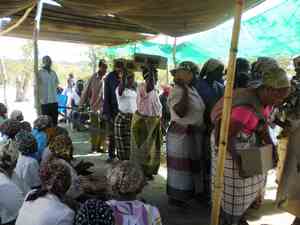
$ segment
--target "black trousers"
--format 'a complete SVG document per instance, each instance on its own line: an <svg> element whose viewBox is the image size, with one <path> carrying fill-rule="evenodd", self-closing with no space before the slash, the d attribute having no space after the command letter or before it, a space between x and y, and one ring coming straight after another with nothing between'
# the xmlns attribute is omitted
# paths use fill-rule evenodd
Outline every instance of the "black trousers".
<svg viewBox="0 0 300 225"><path fill-rule="evenodd" d="M50 103L48 104L43 104L41 105L42 115L47 115L51 117L53 121L54 125L57 125L58 121L58 103Z"/></svg>

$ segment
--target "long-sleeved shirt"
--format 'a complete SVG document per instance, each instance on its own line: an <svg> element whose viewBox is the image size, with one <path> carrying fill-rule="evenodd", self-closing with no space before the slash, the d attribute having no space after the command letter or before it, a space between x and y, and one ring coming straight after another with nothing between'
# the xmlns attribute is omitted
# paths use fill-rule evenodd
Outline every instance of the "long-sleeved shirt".
<svg viewBox="0 0 300 225"><path fill-rule="evenodd" d="M102 76L101 76L97 73L95 73L90 79L82 94L79 104L79 106L82 106L88 99L92 111L95 112L102 112L103 104L103 85L104 81Z"/></svg>
<svg viewBox="0 0 300 225"><path fill-rule="evenodd" d="M116 94L116 89L118 86L120 82L118 78L117 72L113 71L114 72L109 73L105 79L104 90L104 97L103 114L109 119L113 119L118 113L118 104Z"/></svg>

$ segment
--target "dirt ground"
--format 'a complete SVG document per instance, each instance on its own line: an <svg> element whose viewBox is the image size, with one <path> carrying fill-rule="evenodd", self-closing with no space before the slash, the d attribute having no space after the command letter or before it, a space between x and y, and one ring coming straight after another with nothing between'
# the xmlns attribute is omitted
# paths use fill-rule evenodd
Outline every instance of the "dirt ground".
<svg viewBox="0 0 300 225"><path fill-rule="evenodd" d="M168 201L166 193L166 180L167 174L166 169L163 165L160 169L159 173L154 180L147 185L140 197L144 198L149 203L158 207L160 211L164 225L210 225L210 211L208 206L204 203L194 201L190 202L190 208L180 209L168 205ZM265 199L262 207L258 210L249 210L248 217L251 225L264 225L268 224L277 225L288 225L292 223L294 217L289 214L276 209L274 201L276 196L275 172L271 171L268 177ZM96 171L104 174L107 169L111 166L105 162L107 155L105 154L90 154L89 134L84 132L73 132L72 130L71 134L75 148L75 157L85 159L94 163Z"/></svg>

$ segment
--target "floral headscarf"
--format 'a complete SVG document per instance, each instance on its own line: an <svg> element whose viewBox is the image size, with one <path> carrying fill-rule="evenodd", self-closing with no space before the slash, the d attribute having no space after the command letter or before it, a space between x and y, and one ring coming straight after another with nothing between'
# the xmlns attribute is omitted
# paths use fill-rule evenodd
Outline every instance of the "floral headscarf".
<svg viewBox="0 0 300 225"><path fill-rule="evenodd" d="M69 136L65 135L59 135L55 137L54 137L49 144L49 149L54 155L56 157L69 161L72 159L73 155L73 146L72 141Z"/></svg>
<svg viewBox="0 0 300 225"><path fill-rule="evenodd" d="M96 199L93 199L86 201L80 208L77 213L75 219L75 225L113 225L115 224L114 220L113 211L110 206L103 201L101 200Z"/></svg>
<svg viewBox="0 0 300 225"><path fill-rule="evenodd" d="M0 148L0 172L1 172L7 175L11 175L8 173L11 173L14 169L16 165L18 157L18 155L14 153L16 152L10 150L8 144L6 144Z"/></svg>
<svg viewBox="0 0 300 225"><path fill-rule="evenodd" d="M37 143L35 137L31 134L32 133L24 130L21 130L16 136L15 138L16 142L16 146L17 148L22 154L27 155L34 153L37 151Z"/></svg>
<svg viewBox="0 0 300 225"><path fill-rule="evenodd" d="M10 119L20 121L21 122L24 118L22 111L18 110L14 110L10 115Z"/></svg>
<svg viewBox="0 0 300 225"><path fill-rule="evenodd" d="M34 122L34 128L40 130L42 130L46 128L51 127L52 123L52 121L51 117L50 117L46 115L41 115L43 116L39 116Z"/></svg>
<svg viewBox="0 0 300 225"><path fill-rule="evenodd" d="M220 60L212 58L208 60L203 66L201 70L200 75L201 77L205 77L208 73L214 72L217 68L222 67L224 68L224 65Z"/></svg>
<svg viewBox="0 0 300 225"><path fill-rule="evenodd" d="M145 178L143 172L138 166L133 163L129 161L123 161L119 163L108 173L108 182L110 186L113 193L119 195L133 194L137 194L141 191L145 184Z"/></svg>
<svg viewBox="0 0 300 225"><path fill-rule="evenodd" d="M50 158L50 159L41 165L40 172L40 176L42 184L42 189L50 192L60 197L61 196L65 194L68 190L71 184L71 175L70 171L68 167L62 160L58 159Z"/></svg>
<svg viewBox="0 0 300 225"><path fill-rule="evenodd" d="M22 121L24 122L21 122L21 130L24 130L30 132L32 131L32 128L30 123L26 121Z"/></svg>
<svg viewBox="0 0 300 225"><path fill-rule="evenodd" d="M9 119L5 121L0 127L0 132L5 135L8 136L8 137L13 139L17 133L21 130L21 123L18 121L13 120Z"/></svg>

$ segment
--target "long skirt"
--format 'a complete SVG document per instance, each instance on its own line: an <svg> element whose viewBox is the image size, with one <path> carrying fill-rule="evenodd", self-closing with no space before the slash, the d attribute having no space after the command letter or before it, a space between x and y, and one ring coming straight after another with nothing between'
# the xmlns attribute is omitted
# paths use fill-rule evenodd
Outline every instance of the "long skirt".
<svg viewBox="0 0 300 225"><path fill-rule="evenodd" d="M196 195L202 193L204 188L203 179L203 162L201 162L202 156L202 148L203 134L199 132L199 133L188 134L178 133L174 132L169 129L167 133L167 166L168 170L167 185L167 193L170 198L181 201L187 201L191 199Z"/></svg>
<svg viewBox="0 0 300 225"><path fill-rule="evenodd" d="M97 131L99 128L99 130L101 129L104 131L105 131L105 123L103 119L102 121L98 113L91 113L91 125L95 130L91 130L91 139L92 149L103 153L105 152L106 144L106 137L105 132L102 132Z"/></svg>
<svg viewBox="0 0 300 225"><path fill-rule="evenodd" d="M160 123L160 117L155 117L143 116L135 112L132 119L131 132L131 149L130 160L140 165L143 170L145 175L150 177L157 174L160 166L160 157L161 151L162 137Z"/></svg>
<svg viewBox="0 0 300 225"><path fill-rule="evenodd" d="M130 159L131 141L131 128L132 114L128 114L119 112L115 119L114 128L115 145L117 153L117 157L121 160L128 160Z"/></svg>
<svg viewBox="0 0 300 225"><path fill-rule="evenodd" d="M236 162L232 159L231 155L227 151L224 169L224 189L223 189L221 206L222 210L222 220L223 224L238 224L245 213L250 206L257 198L261 193L264 188L266 180L266 174L251 176L253 177L244 178L239 175L239 168ZM216 145L214 132L213 131L211 136L212 156L212 192L214 189L214 181L216 173L217 163L217 145ZM244 144L244 147L247 148L247 144Z"/></svg>

